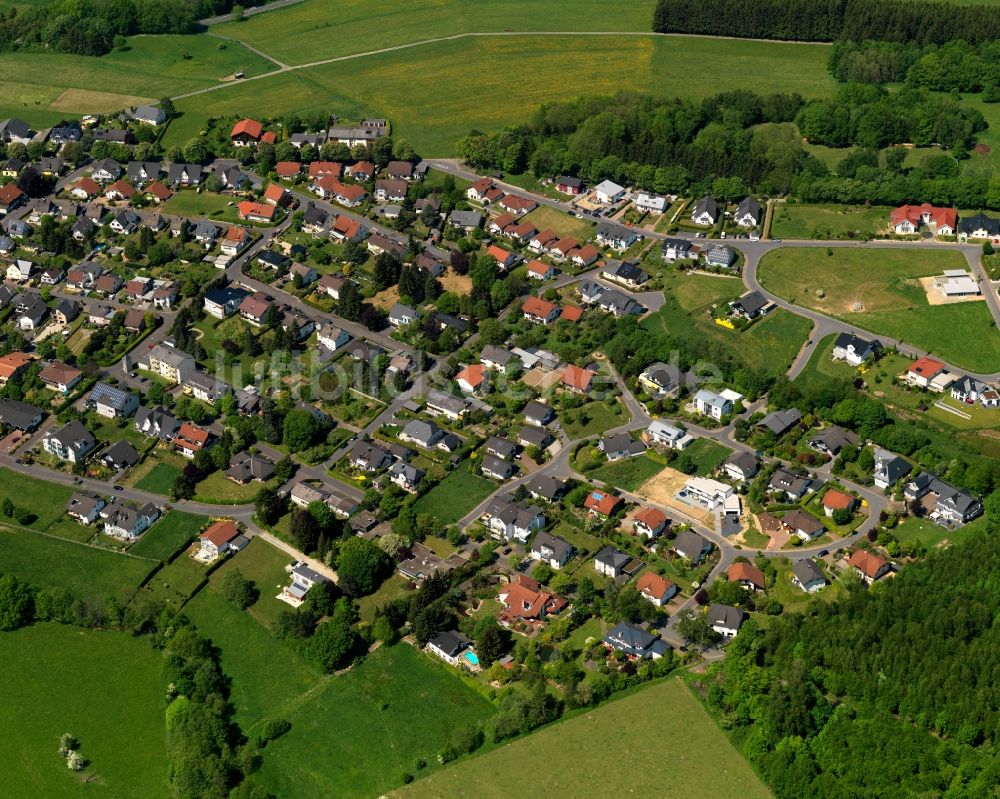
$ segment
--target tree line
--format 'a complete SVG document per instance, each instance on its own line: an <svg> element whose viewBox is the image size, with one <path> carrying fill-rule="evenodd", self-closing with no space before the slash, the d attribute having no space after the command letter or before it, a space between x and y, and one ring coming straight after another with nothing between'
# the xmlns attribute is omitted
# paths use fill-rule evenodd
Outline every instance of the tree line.
<svg viewBox="0 0 1000 799"><path fill-rule="evenodd" d="M676 33L796 41L873 40L914 43L919 45L940 44L961 39L976 44L1000 40L1000 8L988 5L959 6L950 3L901 0L761 0L750 4L736 0L658 0L651 25L656 33Z"/></svg>
<svg viewBox="0 0 1000 799"><path fill-rule="evenodd" d="M963 41L955 41L940 45L934 44L921 46L913 43L874 41L841 41L834 44L828 63L831 74L839 81L877 84L893 82L937 91L982 92L984 102L1000 102L1000 42L987 42L976 45Z"/></svg>
<svg viewBox="0 0 1000 799"><path fill-rule="evenodd" d="M65 1L52 4L31 5L0 10L0 51L47 51L94 56L106 54L116 47L125 46L124 37L139 34L190 34L200 31L199 19L227 12L234 6L232 0L81 0Z"/></svg>
<svg viewBox="0 0 1000 799"><path fill-rule="evenodd" d="M729 649L724 663L699 687L722 725L733 731L744 752L780 797L957 797L986 797L992 795L998 776L993 750L1000 732L1000 696L995 689L996 652L1000 651L1000 632L994 622L1000 599L991 565L1000 554L1000 539L988 534L931 555L926 561L910 565L893 579L869 591L855 582L837 602L812 604L807 615L787 614L760 630L754 622L747 623Z"/></svg>

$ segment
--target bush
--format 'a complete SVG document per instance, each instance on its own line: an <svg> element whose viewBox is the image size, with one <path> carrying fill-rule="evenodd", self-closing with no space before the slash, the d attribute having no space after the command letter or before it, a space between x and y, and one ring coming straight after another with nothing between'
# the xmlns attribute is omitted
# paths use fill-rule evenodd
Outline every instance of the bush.
<svg viewBox="0 0 1000 799"><path fill-rule="evenodd" d="M291 728L291 723L285 719L272 719L265 722L263 729L257 734L257 747L264 748L269 741L275 740L288 732Z"/></svg>

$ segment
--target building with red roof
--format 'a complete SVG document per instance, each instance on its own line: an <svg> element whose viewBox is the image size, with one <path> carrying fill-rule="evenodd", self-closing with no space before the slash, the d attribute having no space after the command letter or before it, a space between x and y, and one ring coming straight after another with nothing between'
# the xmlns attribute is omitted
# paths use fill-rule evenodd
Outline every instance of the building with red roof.
<svg viewBox="0 0 1000 799"><path fill-rule="evenodd" d="M559 316L560 312L559 305L535 296L529 296L524 301L522 305L522 313L525 319L534 323L538 323L547 325L555 321Z"/></svg>
<svg viewBox="0 0 1000 799"><path fill-rule="evenodd" d="M245 200L240 202L237 207L240 218L247 221L268 222L272 221L276 210L275 206L264 203L254 202Z"/></svg>
<svg viewBox="0 0 1000 799"><path fill-rule="evenodd" d="M588 495L583 506L593 514L608 517L612 516L620 507L624 501L619 497L603 491L597 490L593 490Z"/></svg>
<svg viewBox="0 0 1000 799"><path fill-rule="evenodd" d="M669 522L668 518L662 510L652 507L643 507L633 515L633 526L636 532L649 538L653 538L661 534L665 529Z"/></svg>
<svg viewBox="0 0 1000 799"><path fill-rule="evenodd" d="M942 362L927 356L924 356L914 361L908 368L904 375L904 379L909 385L922 388L929 388L933 380L945 370L945 366Z"/></svg>
<svg viewBox="0 0 1000 799"><path fill-rule="evenodd" d="M287 179L297 177L301 172L301 163L293 161L278 161L275 166L275 172L278 177Z"/></svg>
<svg viewBox="0 0 1000 799"><path fill-rule="evenodd" d="M582 318L583 312L583 308L568 305L563 307L559 319L566 320L572 322L577 322Z"/></svg>
<svg viewBox="0 0 1000 799"><path fill-rule="evenodd" d="M884 558L859 548L853 552L847 562L848 566L853 567L865 583L869 585L888 574L890 570L890 566Z"/></svg>
<svg viewBox="0 0 1000 799"><path fill-rule="evenodd" d="M246 147L256 145L261 139L263 131L263 124L253 119L246 118L237 122L232 129L230 137L232 145L238 147Z"/></svg>
<svg viewBox="0 0 1000 799"><path fill-rule="evenodd" d="M240 535L239 529L234 521L227 519L214 522L199 535L200 549L199 556L205 560L212 560L231 550L235 550L234 542Z"/></svg>
<svg viewBox="0 0 1000 799"><path fill-rule="evenodd" d="M856 498L839 490L830 488L825 494L822 502L826 516L832 516L836 510L847 510L853 512L858 502Z"/></svg>
<svg viewBox="0 0 1000 799"><path fill-rule="evenodd" d="M526 575L518 575L514 581L500 586L497 598L504 609L499 618L499 622L505 626L524 621L534 622L541 621L545 616L559 614L567 605L566 600L540 588L538 582Z"/></svg>
<svg viewBox="0 0 1000 799"><path fill-rule="evenodd" d="M276 206L285 206L290 198L290 193L287 189L276 183L271 183L266 188L263 194L263 198L266 203Z"/></svg>
<svg viewBox="0 0 1000 799"><path fill-rule="evenodd" d="M517 260L516 256L512 253L496 245L491 245L486 249L487 254L494 258L501 269L506 270L513 266Z"/></svg>
<svg viewBox="0 0 1000 799"><path fill-rule="evenodd" d="M677 586L671 581L654 572L650 571L641 575L638 579L635 586L637 591L645 598L658 607L665 606L678 591Z"/></svg>
<svg viewBox="0 0 1000 799"><path fill-rule="evenodd" d="M462 369L455 377L455 380L463 392L472 394L480 390L484 383L487 369L483 364L472 364Z"/></svg>
<svg viewBox="0 0 1000 799"><path fill-rule="evenodd" d="M582 393L587 393L590 389L593 378L593 372L574 365L568 365L564 371L561 380L562 385L570 390Z"/></svg>
<svg viewBox="0 0 1000 799"><path fill-rule="evenodd" d="M890 221L893 231L899 235L917 234L922 226L933 226L935 235L955 235L957 223L957 211L953 208L935 207L928 203L918 205L902 205L891 212Z"/></svg>
<svg viewBox="0 0 1000 799"><path fill-rule="evenodd" d="M188 422L183 422L174 438L175 447L187 458L194 458L195 454L207 446L210 438L209 431Z"/></svg>
<svg viewBox="0 0 1000 799"><path fill-rule="evenodd" d="M755 566L747 562L738 562L732 564L727 571L727 575L729 583L737 583L749 590L759 591L766 589L766 581L763 572Z"/></svg>

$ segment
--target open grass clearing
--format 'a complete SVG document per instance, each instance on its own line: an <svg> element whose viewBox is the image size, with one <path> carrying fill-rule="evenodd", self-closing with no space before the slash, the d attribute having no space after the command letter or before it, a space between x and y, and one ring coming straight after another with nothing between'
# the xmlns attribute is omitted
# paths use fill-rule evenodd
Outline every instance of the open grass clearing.
<svg viewBox="0 0 1000 799"><path fill-rule="evenodd" d="M427 513L437 518L440 523L447 525L455 523L495 491L496 485L492 482L469 472L473 461L465 461L452 471L437 485L415 502L413 508L416 513Z"/></svg>
<svg viewBox="0 0 1000 799"><path fill-rule="evenodd" d="M708 438L699 438L683 451L694 461L696 468L696 474L700 476L706 476L714 472L727 457L731 454L732 450L719 442Z"/></svg>
<svg viewBox="0 0 1000 799"><path fill-rule="evenodd" d="M774 205L770 235L785 238L811 239L818 236L834 238L874 236L886 228L891 210L887 207L875 206L854 206L825 204L811 205L785 202Z"/></svg>
<svg viewBox="0 0 1000 799"><path fill-rule="evenodd" d="M901 542L914 542L929 549L959 544L987 530L987 521L985 517L981 517L968 524L954 530L949 530L925 518L919 518L911 516L905 519L892 530L892 534Z"/></svg>
<svg viewBox="0 0 1000 799"><path fill-rule="evenodd" d="M603 482L608 485L632 491L642 485L662 468L662 464L644 454L636 457L626 458L613 462L607 463L589 474L589 477Z"/></svg>
<svg viewBox="0 0 1000 799"><path fill-rule="evenodd" d="M245 732L252 737L254 725L266 719L283 717L286 711L295 707L306 692L312 689L324 678L292 649L259 624L246 612L241 610L223 597L213 585L200 591L184 610L201 632L219 648L222 670L232 682L230 698L236 713L236 720ZM273 669L280 663L280 678L276 679Z"/></svg>
<svg viewBox="0 0 1000 799"><path fill-rule="evenodd" d="M279 615L291 607L276 598L281 589L289 583L289 578L284 568L293 560L287 553L259 537L254 537L248 546L228 559L210 577L211 588L218 589L229 571L238 570L244 577L253 581L260 593L258 599L247 611L251 617L268 629L274 629Z"/></svg>
<svg viewBox="0 0 1000 799"><path fill-rule="evenodd" d="M170 610L176 612L193 596L206 579L208 570L206 565L195 560L185 551L154 575L144 589L152 598L164 602Z"/></svg>
<svg viewBox="0 0 1000 799"><path fill-rule="evenodd" d="M35 518L29 526L33 529L46 530L55 522L64 516L67 503L73 492L71 488L32 477L7 469L0 469L0 502L9 498L15 505L28 509Z"/></svg>
<svg viewBox="0 0 1000 799"><path fill-rule="evenodd" d="M578 408L560 411L558 415L562 426L567 435L574 440L600 434L608 430L628 423L629 416L626 410L616 397L610 406L607 401L597 400L586 403Z"/></svg>
<svg viewBox="0 0 1000 799"><path fill-rule="evenodd" d="M403 772L409 772L418 758L426 760L430 769L436 768L436 755L453 737L457 729L483 721L494 712L486 698L464 683L450 668L402 643L390 648L382 647L348 673L328 681L324 687L285 713L292 725L290 732L268 745L257 779L276 796L335 796L339 799L369 799L401 785Z"/></svg>
<svg viewBox="0 0 1000 799"><path fill-rule="evenodd" d="M118 632L87 630L47 622L3 634L0 659L0 760L4 763L4 797L44 797L48 799L68 799L83 795L113 799L140 799L169 795L165 746L164 705L161 671L162 655L146 640ZM80 752L90 763L81 776L70 772L56 752L60 736L69 731L81 742ZM84 784L88 774L96 779Z"/></svg>
<svg viewBox="0 0 1000 799"><path fill-rule="evenodd" d="M234 201L231 197L204 191L199 191L192 189L188 189L177 192L162 205L162 212L188 217L205 217L215 220L236 223L240 221Z"/></svg>
<svg viewBox="0 0 1000 799"><path fill-rule="evenodd" d="M169 560L181 550L195 536L206 521L205 517L177 510L171 510L151 527L130 550L131 554L165 561Z"/></svg>
<svg viewBox="0 0 1000 799"><path fill-rule="evenodd" d="M777 249L761 260L757 278L766 289L789 300L841 319L892 340L900 340L937 355L959 367L979 372L991 372L1000 368L1000 336L984 301L930 306L916 278L940 274L946 269L968 269L967 262L960 252L929 249L858 249L817 247Z"/></svg>
<svg viewBox="0 0 1000 799"><path fill-rule="evenodd" d="M252 115L267 107L271 116L337 112L345 121L373 115L390 119L395 136L407 139L424 156L453 157L456 142L473 128L491 132L524 121L543 103L595 94L614 94L622 88L621 74L628 74L629 89L668 96L703 97L728 89L743 88L745 74L761 75L760 91L797 91L806 96L830 96L835 86L826 69L828 46L664 36L526 36L476 37L442 42L278 74L261 80L233 84L222 90L181 99L175 105L185 116L173 121L166 135L166 146L183 145L214 115ZM528 17L533 27L544 8L533 4ZM569 24L571 16L558 4L560 25ZM293 44L296 54L311 52L298 38ZM271 36L267 13L251 24L262 24ZM325 42L337 39L322 29L317 32ZM372 27L369 21L364 46L368 46ZM710 74L703 69L704 62L714 64ZM278 52L267 44L260 45L265 52ZM440 18L434 17L434 26L440 31ZM639 30L649 25L647 16ZM474 13L490 13L477 7Z"/></svg>
<svg viewBox="0 0 1000 799"><path fill-rule="evenodd" d="M441 797L501 799L521 793L593 799L607 795L607 763L628 764L630 788L637 796L644 793L664 797L712 796L721 799L754 799L772 795L680 679L669 679L593 709L589 709L503 747L466 760L392 794L399 799L426 799ZM663 735L665 729L679 730L683 734Z"/></svg>
<svg viewBox="0 0 1000 799"><path fill-rule="evenodd" d="M169 496L176 480L182 473L182 469L178 466L171 463L161 462L155 462L148 471L141 475L135 483L135 487L141 490L162 495Z"/></svg>
<svg viewBox="0 0 1000 799"><path fill-rule="evenodd" d="M399 598L407 598L413 595L414 591L410 588L410 581L395 571L379 588L376 592L361 598L357 602L361 621L373 622L377 608Z"/></svg>
<svg viewBox="0 0 1000 799"><path fill-rule="evenodd" d="M263 485L261 482L253 481L245 485L240 485L226 477L225 472L217 471L211 474L204 480L197 484L195 500L212 504L227 504L238 505L252 502Z"/></svg>
<svg viewBox="0 0 1000 799"><path fill-rule="evenodd" d="M11 573L28 582L47 589L64 589L78 597L92 597L107 594L115 595L124 590L138 587L157 564L154 560L137 557L94 547L30 531L0 527L0 573Z"/></svg>
<svg viewBox="0 0 1000 799"><path fill-rule="evenodd" d="M550 206L541 205L524 217L524 221L530 221L541 231L551 229L561 237L573 237L582 242L591 239L594 234L594 225L585 219L578 219L574 216Z"/></svg>

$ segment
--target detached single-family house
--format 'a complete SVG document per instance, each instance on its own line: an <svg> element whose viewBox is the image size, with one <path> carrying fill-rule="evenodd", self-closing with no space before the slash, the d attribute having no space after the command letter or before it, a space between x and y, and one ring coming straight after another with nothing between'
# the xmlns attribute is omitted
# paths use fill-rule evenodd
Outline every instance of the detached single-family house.
<svg viewBox="0 0 1000 799"><path fill-rule="evenodd" d="M780 436L784 434L800 423L802 418L801 413L797 408L789 408L791 409L780 410L772 412L763 417L757 424L757 428L769 431L776 436Z"/></svg>
<svg viewBox="0 0 1000 799"><path fill-rule="evenodd" d="M575 196L580 194L583 189L583 182L580 178L569 176L559 176L555 178L556 190L564 194Z"/></svg>
<svg viewBox="0 0 1000 799"><path fill-rule="evenodd" d="M616 203L623 198L626 192L625 188L609 180L605 180L594 187L593 192L597 201L603 204L611 204Z"/></svg>
<svg viewBox="0 0 1000 799"><path fill-rule="evenodd" d="M816 518L802 509L795 509L782 517L782 521L790 531L804 541L808 541L825 533L827 528Z"/></svg>
<svg viewBox="0 0 1000 799"><path fill-rule="evenodd" d="M605 646L622 654L630 660L659 659L669 652L671 648L662 638L658 638L642 628L626 622L621 622L610 631L603 640Z"/></svg>
<svg viewBox="0 0 1000 799"><path fill-rule="evenodd" d="M903 380L912 387L931 388L933 381L945 370L945 366L941 361L925 356L914 361L907 369L903 376Z"/></svg>
<svg viewBox="0 0 1000 799"><path fill-rule="evenodd" d="M664 607L678 592L677 585L652 571L648 571L641 575L636 582L635 586L637 591L648 601L658 607Z"/></svg>
<svg viewBox="0 0 1000 799"><path fill-rule="evenodd" d="M719 206L716 200L708 195L695 202L690 217L695 224L710 226L715 224L719 217Z"/></svg>
<svg viewBox="0 0 1000 799"><path fill-rule="evenodd" d="M733 220L737 225L747 228L753 228L758 226L761 222L763 218L763 209L760 203L753 196L748 196L739 204L733 214Z"/></svg>
<svg viewBox="0 0 1000 799"><path fill-rule="evenodd" d="M75 368L59 362L54 362L42 368L38 376L46 387L66 396L82 379L82 371Z"/></svg>
<svg viewBox="0 0 1000 799"><path fill-rule="evenodd" d="M114 419L128 417L137 410L140 400L139 396L135 394L104 382L96 384L88 399L88 404L93 407L98 415Z"/></svg>
<svg viewBox="0 0 1000 799"><path fill-rule="evenodd" d="M397 302L392 307L389 312L388 318L391 325L398 327L412 324L419 319L419 312L415 309L402 303Z"/></svg>
<svg viewBox="0 0 1000 799"><path fill-rule="evenodd" d="M554 420L556 415L553 409L548 405L537 400L530 400L525 406L523 411L526 423L540 427L544 427Z"/></svg>
<svg viewBox="0 0 1000 799"><path fill-rule="evenodd" d="M745 611L728 605L715 603L708 608L707 615L708 621L713 630L724 638L730 639L736 636L745 618Z"/></svg>
<svg viewBox="0 0 1000 799"><path fill-rule="evenodd" d="M902 457L884 449L876 447L873 452L875 464L873 477L874 483L880 489L888 489L912 471L912 466Z"/></svg>
<svg viewBox="0 0 1000 799"><path fill-rule="evenodd" d="M636 533L644 536L649 539L655 538L664 532L669 523L669 519L663 511L654 507L643 507L634 514L633 519L633 527Z"/></svg>
<svg viewBox="0 0 1000 799"><path fill-rule="evenodd" d="M73 463L82 461L96 446L97 442L95 438L79 420L74 420L57 430L51 430L47 431L43 440L43 449L58 458Z"/></svg>
<svg viewBox="0 0 1000 799"><path fill-rule="evenodd" d="M175 434L173 441L175 448L186 458L193 459L197 453L209 446L211 435L209 431L188 422L183 422Z"/></svg>
<svg viewBox="0 0 1000 799"><path fill-rule="evenodd" d="M768 491L774 494L785 497L790 502L796 502L807 493L811 484L811 480L807 478L798 476L783 468L778 468L773 473L768 484Z"/></svg>
<svg viewBox="0 0 1000 799"><path fill-rule="evenodd" d="M602 278L633 288L639 288L649 280L650 275L633 262L620 262L609 259L601 273Z"/></svg>
<svg viewBox="0 0 1000 799"><path fill-rule="evenodd" d="M461 657L465 653L471 651L472 641L462 633L456 630L448 630L440 633L428 641L427 650L452 666L458 665Z"/></svg>
<svg viewBox="0 0 1000 799"><path fill-rule="evenodd" d="M140 407L137 411L134 426L137 431L151 437L156 437L163 441L168 441L172 439L179 426L178 420L161 406L152 408Z"/></svg>
<svg viewBox="0 0 1000 799"><path fill-rule="evenodd" d="M668 202L667 198L661 195L657 195L640 192L635 198L634 203L636 208L642 211L653 213L663 213L666 209Z"/></svg>
<svg viewBox="0 0 1000 799"><path fill-rule="evenodd" d="M837 426L829 426L818 431L811 436L808 443L811 448L831 456L836 456L846 447L857 446L859 439L856 433Z"/></svg>
<svg viewBox="0 0 1000 799"><path fill-rule="evenodd" d="M104 533L124 541L134 541L146 531L159 517L159 510L153 503L147 503L139 507L134 507L121 503L113 503L105 506L99 513L104 523Z"/></svg>
<svg viewBox="0 0 1000 799"><path fill-rule="evenodd" d="M36 407L24 402L4 398L0 400L0 423L6 427L23 431L34 430L41 422L44 416L44 412Z"/></svg>
<svg viewBox="0 0 1000 799"><path fill-rule="evenodd" d="M741 451L736 451L725 460L722 466L723 472L731 479L738 482L747 482L753 478L757 473L759 469L759 462L755 455L749 452Z"/></svg>
<svg viewBox="0 0 1000 799"><path fill-rule="evenodd" d="M806 593L814 593L824 587L827 583L825 576L814 560L810 559L794 560L792 566L792 583Z"/></svg>
<svg viewBox="0 0 1000 799"><path fill-rule="evenodd" d="M831 488L825 492L822 502L826 517L832 517L837 510L844 510L853 513L858 503L856 498L839 490Z"/></svg>
<svg viewBox="0 0 1000 799"><path fill-rule="evenodd" d="M854 569L866 585L870 585L888 574L891 570L890 564L884 558L859 548L853 552L847 562L848 566Z"/></svg>
<svg viewBox="0 0 1000 799"><path fill-rule="evenodd" d="M711 544L705 539L693 531L685 530L678 533L673 543L673 551L693 564L698 563L711 551Z"/></svg>
<svg viewBox="0 0 1000 799"><path fill-rule="evenodd" d="M719 420L733 412L733 402L728 398L705 389L700 389L694 397L694 405L697 412L710 417L714 419Z"/></svg>
<svg viewBox="0 0 1000 799"><path fill-rule="evenodd" d="M650 424L645 433L650 443L664 446L670 449L682 450L694 442L695 438L685 431L669 423L659 420L653 420Z"/></svg>
<svg viewBox="0 0 1000 799"><path fill-rule="evenodd" d="M597 227L595 237L598 243L613 249L624 250L640 238L633 229L609 222L601 222Z"/></svg>
<svg viewBox="0 0 1000 799"><path fill-rule="evenodd" d="M646 445L640 440L634 439L627 433L623 432L604 436L597 445L599 450L605 454L607 460L611 462L641 455L646 451Z"/></svg>
<svg viewBox="0 0 1000 799"><path fill-rule="evenodd" d="M764 314L773 307L772 303L768 300L758 291L751 291L737 300L730 303L730 312L732 316L749 320L753 320Z"/></svg>
<svg viewBox="0 0 1000 799"><path fill-rule="evenodd" d="M529 296L524 301L522 305L522 313L524 318L534 323L547 325L555 321L559 318L560 310L558 305L542 298L533 296Z"/></svg>
<svg viewBox="0 0 1000 799"><path fill-rule="evenodd" d="M662 255L663 259L671 262L692 257L692 252L693 244L689 239L671 238L663 239L662 248Z"/></svg>
<svg viewBox="0 0 1000 799"><path fill-rule="evenodd" d="M231 551L237 551L241 545L237 541L242 538L235 522L231 520L219 520L210 525L206 530L199 535L201 557L206 560L212 560Z"/></svg>
<svg viewBox="0 0 1000 799"><path fill-rule="evenodd" d="M552 535L544 531L539 531L532 540L529 551L530 557L534 560L544 562L557 570L561 569L571 558L573 551L573 546L560 537Z"/></svg>
<svg viewBox="0 0 1000 799"><path fill-rule="evenodd" d="M331 352L335 352L342 347L347 345L351 339L350 334L343 328L330 324L325 324L319 331L317 335L318 343Z"/></svg>
<svg viewBox="0 0 1000 799"><path fill-rule="evenodd" d="M254 455L247 452L241 452L231 457L229 468L226 473L226 478L240 485L246 485L252 482L264 482L274 476L275 470L272 461L260 455Z"/></svg>
<svg viewBox="0 0 1000 799"><path fill-rule="evenodd" d="M934 235L955 235L957 223L957 211L953 208L936 207L927 202L920 205L904 205L892 210L890 217L890 224L894 233L901 235L917 234L922 226L927 226L931 228Z"/></svg>
<svg viewBox="0 0 1000 799"><path fill-rule="evenodd" d="M748 562L740 561L732 564L727 571L727 578L730 583L736 583L745 589L753 591L763 591L766 587L765 575L760 569Z"/></svg>
<svg viewBox="0 0 1000 799"><path fill-rule="evenodd" d="M869 341L848 333L840 333L836 339L832 352L832 359L844 361L853 366L858 367L870 359L877 357L882 348L880 342L876 340Z"/></svg>
<svg viewBox="0 0 1000 799"><path fill-rule="evenodd" d="M98 495L90 493L74 493L68 502L66 508L67 515L83 524L91 524L99 518L100 512L106 505L106 501Z"/></svg>
<svg viewBox="0 0 1000 799"><path fill-rule="evenodd" d="M594 557L594 568L596 572L612 578L616 578L622 575L630 575L643 565L641 560L635 559L629 554L609 545L605 547Z"/></svg>

